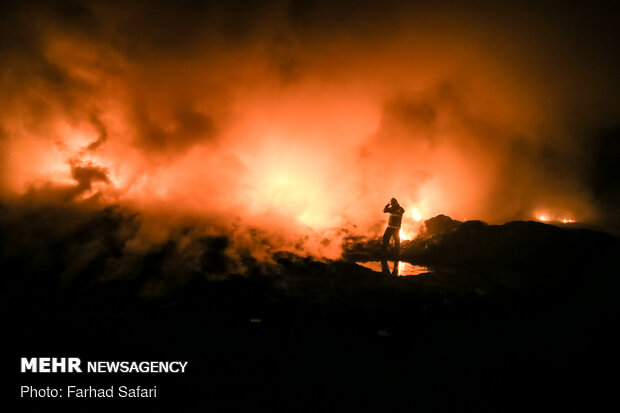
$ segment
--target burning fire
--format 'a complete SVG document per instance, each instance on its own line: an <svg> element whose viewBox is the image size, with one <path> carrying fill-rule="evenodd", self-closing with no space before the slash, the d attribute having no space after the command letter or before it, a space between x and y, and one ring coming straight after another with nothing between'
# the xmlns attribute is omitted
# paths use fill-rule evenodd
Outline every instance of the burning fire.
<svg viewBox="0 0 620 413"><path fill-rule="evenodd" d="M536 220L543 222L553 222L566 224L575 223L576 221L575 219L566 217L556 213L548 212L539 212L535 214Z"/></svg>
<svg viewBox="0 0 620 413"><path fill-rule="evenodd" d="M420 228L422 224L423 217L419 211L419 207L414 207L409 214L405 214L403 217L403 226L400 230L399 234L401 240L411 240L415 239L419 232Z"/></svg>
<svg viewBox="0 0 620 413"><path fill-rule="evenodd" d="M381 32L369 50L366 25L344 26L352 33L324 31L323 24L298 31L289 22L289 9L275 11L249 25L236 41L209 27L220 27L215 16L212 24L179 26L179 36L168 36L166 42L145 40L161 38L161 24L170 29L167 12L142 13L141 7L130 12L96 7L88 10L102 26L99 30L81 32L83 25L59 24L44 7L35 23L20 28L29 47L8 47L7 64L0 65L0 93L0 195L8 198L33 194L43 201L90 202L127 207L141 214L169 211L176 216L199 216L219 228L246 234L255 230L276 233L269 241L285 239L289 245L316 235L328 245L328 231L341 230L375 236L383 218L377 204L395 195L407 209L400 235L403 240L415 239L424 220L438 214L500 222L521 213L525 205L542 206L533 216L538 220L568 223L589 218L587 197L574 195L581 184L570 168L557 176L546 167L514 156L513 142L524 155L555 147L538 130L547 118L544 130L556 130L554 122L566 118L540 109L555 107L546 89L514 83L513 68L533 59L507 60L499 65L495 47L486 49L477 29L436 36L422 36L407 23ZM133 22L132 16L162 16L135 31L118 22ZM569 166L580 160L580 151L552 153ZM549 212L560 205L571 210L556 214Z"/></svg>

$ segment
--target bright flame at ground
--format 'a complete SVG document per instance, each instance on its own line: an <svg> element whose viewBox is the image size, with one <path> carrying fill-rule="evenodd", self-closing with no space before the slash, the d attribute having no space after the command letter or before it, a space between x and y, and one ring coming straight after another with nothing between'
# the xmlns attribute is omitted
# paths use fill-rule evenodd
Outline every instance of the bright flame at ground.
<svg viewBox="0 0 620 413"><path fill-rule="evenodd" d="M400 239L403 240L408 240L408 234L404 232L402 228L401 228L399 232Z"/></svg>
<svg viewBox="0 0 620 413"><path fill-rule="evenodd" d="M413 209L413 211L411 213L412 218L417 221L423 220L417 209Z"/></svg>
<svg viewBox="0 0 620 413"><path fill-rule="evenodd" d="M577 221L572 218L568 218L564 217L571 214L562 214L550 212L539 213L540 212L535 214L536 220L543 222L557 222L565 224L575 223Z"/></svg>
<svg viewBox="0 0 620 413"><path fill-rule="evenodd" d="M401 241L404 240L412 240L416 238L420 230L420 228L423 224L423 218L421 213L419 211L421 210L418 203L415 208L412 208L411 212L403 216L403 228L400 229L399 233Z"/></svg>

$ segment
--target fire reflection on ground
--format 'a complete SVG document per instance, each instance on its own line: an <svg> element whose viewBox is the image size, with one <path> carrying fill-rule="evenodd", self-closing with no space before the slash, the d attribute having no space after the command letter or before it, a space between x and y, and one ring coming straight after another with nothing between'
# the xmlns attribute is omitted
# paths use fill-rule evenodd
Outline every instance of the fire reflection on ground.
<svg viewBox="0 0 620 413"><path fill-rule="evenodd" d="M415 276L423 274L432 273L432 271L427 267L412 264L402 261L368 261L366 262L355 262L359 265L370 269L377 272L386 272L393 275L404 276ZM397 267L395 272L395 262Z"/></svg>

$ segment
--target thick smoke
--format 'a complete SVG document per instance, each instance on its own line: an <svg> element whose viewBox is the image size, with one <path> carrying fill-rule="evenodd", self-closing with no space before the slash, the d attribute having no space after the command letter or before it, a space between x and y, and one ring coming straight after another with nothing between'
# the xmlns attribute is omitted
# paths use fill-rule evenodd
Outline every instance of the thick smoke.
<svg viewBox="0 0 620 413"><path fill-rule="evenodd" d="M612 207L600 205L591 180L597 177L598 130L613 127L620 104L616 61L620 56L612 12L592 6L584 10L516 6L480 3L466 8L453 5L404 5L399 2L339 2L283 1L268 4L245 2L124 2L121 6L95 1L60 1L56 2L4 2L0 15L0 106L1 190L6 202L22 197L37 204L119 205L143 216L127 248L149 248L189 236L178 229L191 227L192 240L205 235L230 237L232 244L260 259L279 249L330 257L339 256L339 239L348 231L372 236L382 229L382 204L395 195L409 212L416 210L424 219L443 212L458 219L481 219L492 222L534 218L541 214L552 219L568 218L586 222L605 222Z"/></svg>

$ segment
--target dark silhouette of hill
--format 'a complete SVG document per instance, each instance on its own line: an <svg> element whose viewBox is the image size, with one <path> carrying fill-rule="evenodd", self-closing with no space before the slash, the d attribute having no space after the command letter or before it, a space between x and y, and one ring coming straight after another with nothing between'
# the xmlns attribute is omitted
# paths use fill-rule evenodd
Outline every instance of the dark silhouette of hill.
<svg viewBox="0 0 620 413"><path fill-rule="evenodd" d="M402 254L405 259L427 265L464 268L509 268L516 271L537 273L546 271L552 274L562 270L574 273L588 269L592 266L603 266L607 265L618 245L617 239L607 234L583 229L568 229L542 223L529 221L525 222L521 221L510 222L502 225L488 225L480 221L467 221L427 237L423 237L408 244Z"/></svg>

